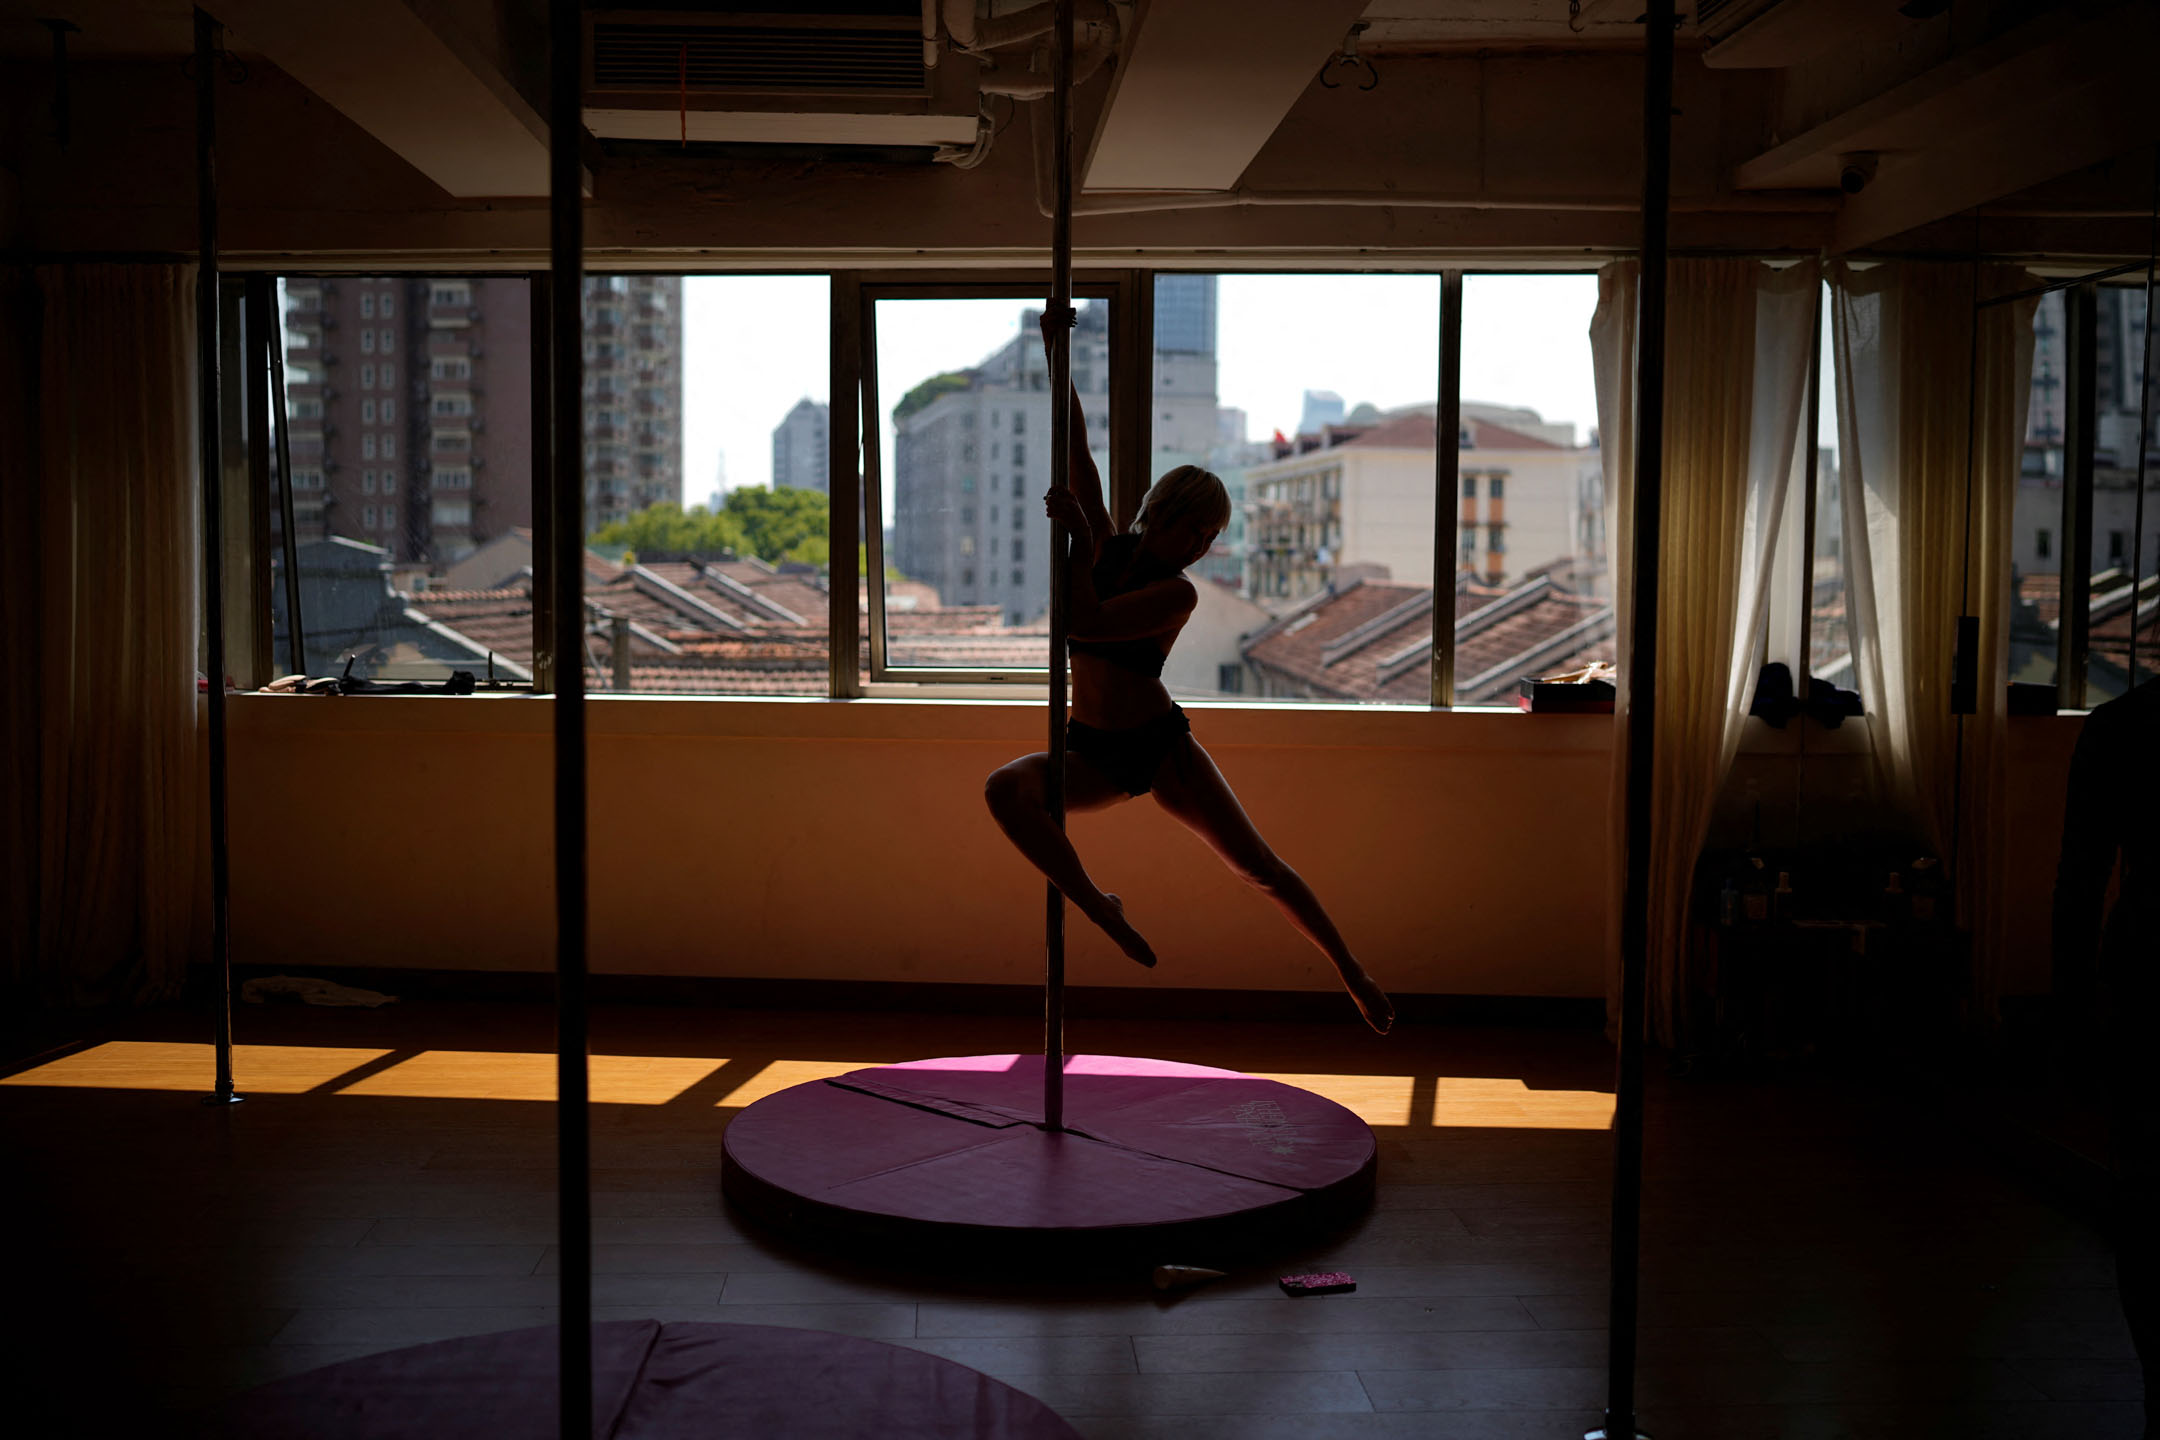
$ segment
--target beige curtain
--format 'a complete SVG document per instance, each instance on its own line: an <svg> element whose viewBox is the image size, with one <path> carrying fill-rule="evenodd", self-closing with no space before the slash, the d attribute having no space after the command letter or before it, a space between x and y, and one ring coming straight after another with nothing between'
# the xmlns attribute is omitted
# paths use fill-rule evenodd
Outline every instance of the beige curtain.
<svg viewBox="0 0 2160 1440"><path fill-rule="evenodd" d="M1758 650L1767 614L1768 582L1803 409L1820 274L1813 262L1778 269L1747 260L1672 261L1668 286L1658 632L1646 1003L1651 1034L1661 1045L1678 1046L1685 1040L1687 980L1684 961L1690 887L1719 787L1730 767L1752 697ZM1635 364L1639 264L1621 261L1600 271L1600 302L1592 328L1621 667L1613 783L1615 854L1623 858L1633 551ZM1617 942L1621 868L1616 866L1611 910ZM1614 944L1608 996L1617 999L1618 944Z"/></svg>
<svg viewBox="0 0 2160 1440"><path fill-rule="evenodd" d="M1958 921L1974 936L1974 1015L1991 1018L1999 991L2006 921L1999 891L2008 837L2002 834L2011 527L2029 399L2034 299L1975 310L1975 295L2007 294L2030 285L2032 276L2013 266L1902 262L1859 268L1841 263L1831 271L1844 537L1856 675L1880 780L1938 855L1958 854ZM1961 605L1980 620L1978 712L1960 721L1949 712L1955 633Z"/></svg>
<svg viewBox="0 0 2160 1440"><path fill-rule="evenodd" d="M172 996L180 987L194 934L199 801L196 665L200 629L198 495L194 447L192 266L59 265L35 271L38 344L34 435L6 445L36 482L9 497L8 519L35 525L36 563L28 614L11 604L6 629L12 672L34 694L11 722L31 748L20 812L35 836L35 864L13 883L31 892L13 980L49 1004L104 1004Z"/></svg>

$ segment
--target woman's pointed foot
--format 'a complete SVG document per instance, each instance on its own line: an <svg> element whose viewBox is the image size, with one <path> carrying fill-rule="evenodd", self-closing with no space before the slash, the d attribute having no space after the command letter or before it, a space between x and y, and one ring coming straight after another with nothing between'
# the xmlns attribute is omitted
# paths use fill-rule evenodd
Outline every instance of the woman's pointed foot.
<svg viewBox="0 0 2160 1440"><path fill-rule="evenodd" d="M1121 900L1116 894L1104 894L1102 907L1083 912L1116 943L1127 957L1144 967L1153 968L1157 962L1155 954L1142 936L1125 918Z"/></svg>
<svg viewBox="0 0 2160 1440"><path fill-rule="evenodd" d="M1386 992L1368 975L1360 971L1353 976L1345 976L1346 988L1369 1026L1377 1033L1383 1035L1388 1034L1395 1019L1395 1009Z"/></svg>

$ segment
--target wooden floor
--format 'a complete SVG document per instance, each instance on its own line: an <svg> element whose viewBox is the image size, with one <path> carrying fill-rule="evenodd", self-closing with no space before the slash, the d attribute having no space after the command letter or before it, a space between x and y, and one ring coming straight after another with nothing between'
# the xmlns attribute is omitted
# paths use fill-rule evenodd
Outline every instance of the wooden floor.
<svg viewBox="0 0 2160 1440"><path fill-rule="evenodd" d="M1384 1042L1347 1026L1090 1021L1074 1027L1073 1049L1158 1056L1294 1076L1359 1108L1382 1138L1378 1208L1354 1231L1253 1260L1224 1282L1169 1300L1123 1271L1050 1282L830 1263L724 1214L716 1193L720 1131L734 1109L772 1088L867 1062L1031 1047L1034 1027L1019 1019L619 1009L595 1015L597 1297L602 1318L733 1320L844 1331L929 1350L1009 1380L1103 1440L1326 1440L1330 1437L1573 1437L1597 1423L1603 1394L1610 1058L1593 1033L1408 1027ZM31 1417L9 1435L170 1434L181 1411L260 1381L362 1353L553 1320L552 1016L537 1007L433 1003L374 1011L242 1008L242 1107L201 1108L209 1060L195 1019L139 1016L17 1065L0 1083L0 1141L6 1153L8 1391ZM1653 1080L1647 1187L1642 1423L1658 1437L2131 1437L2141 1433L2136 1375L2103 1240L2008 1178L1908 1086L1850 1081L1697 1082ZM1272 1283L1291 1267L1350 1270L1357 1294L1290 1300Z"/></svg>

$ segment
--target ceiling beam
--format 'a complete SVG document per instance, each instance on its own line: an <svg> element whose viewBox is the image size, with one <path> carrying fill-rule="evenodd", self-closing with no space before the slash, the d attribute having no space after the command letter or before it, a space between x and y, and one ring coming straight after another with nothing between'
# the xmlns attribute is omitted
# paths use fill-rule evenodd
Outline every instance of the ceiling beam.
<svg viewBox="0 0 2160 1440"><path fill-rule="evenodd" d="M1155 0L1140 6L1133 36L1116 66L1112 89L1084 171L1083 189L1228 191L1336 51L1371 0Z"/></svg>
<svg viewBox="0 0 2160 1440"><path fill-rule="evenodd" d="M2151 55L2160 52L2160 7L2136 0L2096 15L2071 11L2041 18L1908 81L1739 166L1731 177L1734 190L1836 189L1846 156L1871 156L1875 174L1843 203L1835 226L1834 248L1850 251L2078 170L2160 139L2160 112L2149 77Z"/></svg>
<svg viewBox="0 0 2160 1440"><path fill-rule="evenodd" d="M543 196L548 190L548 131L542 116L525 100L487 48L451 23L423 17L427 0L206 0L238 44L261 53L455 197L470 198Z"/></svg>

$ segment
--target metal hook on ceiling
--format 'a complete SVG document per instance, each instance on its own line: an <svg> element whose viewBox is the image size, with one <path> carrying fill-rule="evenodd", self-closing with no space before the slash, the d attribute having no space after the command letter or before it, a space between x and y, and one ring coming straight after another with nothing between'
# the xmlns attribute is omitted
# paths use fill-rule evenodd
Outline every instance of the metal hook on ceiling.
<svg viewBox="0 0 2160 1440"><path fill-rule="evenodd" d="M1344 67L1363 72L1363 78L1356 88L1361 91L1372 91L1379 84L1380 76L1372 61L1358 54L1358 37L1369 28L1369 22L1359 20L1350 27L1342 49L1327 64L1319 77L1322 87L1332 89L1341 88L1343 82L1335 77L1338 70Z"/></svg>

